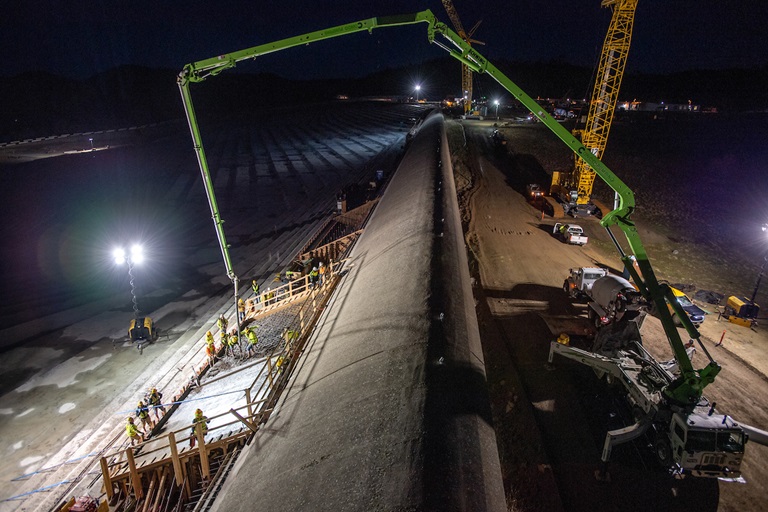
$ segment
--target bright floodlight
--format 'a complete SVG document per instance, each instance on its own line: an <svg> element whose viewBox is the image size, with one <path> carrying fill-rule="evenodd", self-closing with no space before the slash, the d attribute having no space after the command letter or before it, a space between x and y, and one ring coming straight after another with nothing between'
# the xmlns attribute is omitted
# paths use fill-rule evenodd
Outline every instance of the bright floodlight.
<svg viewBox="0 0 768 512"><path fill-rule="evenodd" d="M140 264L143 260L143 250L142 246L136 244L131 247L130 255L126 254L125 248L119 247L114 249L113 254L116 264L121 265L127 262L131 265L136 264Z"/></svg>
<svg viewBox="0 0 768 512"><path fill-rule="evenodd" d="M497 106L499 105L499 101L498 100L494 100L494 104Z"/></svg>
<svg viewBox="0 0 768 512"><path fill-rule="evenodd" d="M126 260L125 256L125 252L123 248L115 248L113 252L114 260L115 258L115 263L118 265L122 265Z"/></svg>
<svg viewBox="0 0 768 512"><path fill-rule="evenodd" d="M763 232L766 232L768 229L768 224L763 224L762 227L761 226Z"/></svg>
<svg viewBox="0 0 768 512"><path fill-rule="evenodd" d="M136 244L131 247L131 258L134 264L140 264L143 260L143 249L141 245Z"/></svg>

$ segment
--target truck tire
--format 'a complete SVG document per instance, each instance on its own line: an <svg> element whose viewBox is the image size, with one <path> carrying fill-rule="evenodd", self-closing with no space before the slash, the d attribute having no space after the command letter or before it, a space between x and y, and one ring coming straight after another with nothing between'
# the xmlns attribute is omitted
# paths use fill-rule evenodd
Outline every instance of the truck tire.
<svg viewBox="0 0 768 512"><path fill-rule="evenodd" d="M671 465L672 460L672 456L670 444L668 439L662 434L658 434L658 435L654 443L654 452L658 461L662 466L667 467Z"/></svg>
<svg viewBox="0 0 768 512"><path fill-rule="evenodd" d="M563 286L563 291L570 296L569 285L568 281L566 280L565 279Z"/></svg>

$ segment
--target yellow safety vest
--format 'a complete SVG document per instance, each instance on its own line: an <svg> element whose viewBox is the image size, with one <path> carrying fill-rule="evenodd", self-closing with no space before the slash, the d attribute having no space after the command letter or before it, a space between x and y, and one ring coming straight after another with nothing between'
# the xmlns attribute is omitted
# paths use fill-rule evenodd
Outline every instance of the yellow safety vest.
<svg viewBox="0 0 768 512"><path fill-rule="evenodd" d="M127 436L131 438L139 436L138 435L138 429L135 424L131 423L127 423L126 426L126 432Z"/></svg>

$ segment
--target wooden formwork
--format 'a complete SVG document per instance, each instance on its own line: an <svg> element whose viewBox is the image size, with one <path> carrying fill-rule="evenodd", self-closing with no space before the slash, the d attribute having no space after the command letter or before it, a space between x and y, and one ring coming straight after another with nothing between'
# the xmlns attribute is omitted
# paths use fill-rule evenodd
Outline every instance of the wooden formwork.
<svg viewBox="0 0 768 512"><path fill-rule="evenodd" d="M232 460L269 417L303 351L307 339L339 280L338 265L330 265L324 284L310 289L304 295L304 302L290 327L297 336L286 338L283 344L262 360L263 367L246 391L246 405L211 418L216 419L232 414L229 422L215 427L206 437L198 425L196 435L197 446L193 448L179 447L180 443L186 443L190 437L184 434L192 430L190 425L148 441L135 449L131 447L100 458L104 491L109 501L120 510L156 511L173 504L193 502L203 497L217 477L222 461Z"/></svg>
<svg viewBox="0 0 768 512"><path fill-rule="evenodd" d="M361 229L356 231L310 251L300 255L299 259L304 261L312 257L320 259L322 261L329 261L331 262L341 260L345 255L349 248L359 237L364 230Z"/></svg>
<svg viewBox="0 0 768 512"><path fill-rule="evenodd" d="M329 245L335 241L338 241L354 232L358 232L362 229L374 208L379 203L377 198L349 211L329 218L317 232L315 236L304 246L300 252L300 259L305 260L311 252L316 251L323 246ZM329 236L335 238L329 242L323 243L325 240L329 240ZM334 256L334 259L341 259L341 256ZM329 261L329 257L323 261Z"/></svg>

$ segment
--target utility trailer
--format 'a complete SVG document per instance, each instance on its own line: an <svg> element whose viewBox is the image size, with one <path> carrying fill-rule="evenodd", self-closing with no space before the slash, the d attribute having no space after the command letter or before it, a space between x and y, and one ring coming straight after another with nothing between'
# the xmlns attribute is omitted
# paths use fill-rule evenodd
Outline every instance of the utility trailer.
<svg viewBox="0 0 768 512"><path fill-rule="evenodd" d="M678 474L715 478L739 478L747 437L742 427L729 416L717 413L714 405L701 395L694 404L677 404L667 398L663 390L673 384L676 378L657 361L642 345L639 331L644 314L632 319L599 329L592 352L555 341L550 344L549 362L552 363L555 354L590 366L600 379L604 378L610 384L616 383L623 386L635 420L634 424L607 432L601 458L603 466L597 477L604 477L613 447L646 435L660 464Z"/></svg>

